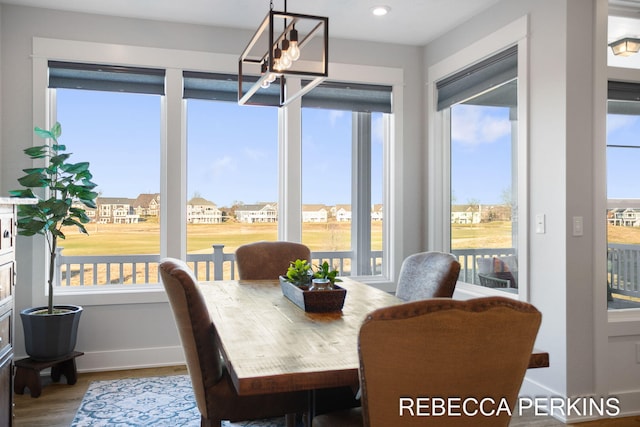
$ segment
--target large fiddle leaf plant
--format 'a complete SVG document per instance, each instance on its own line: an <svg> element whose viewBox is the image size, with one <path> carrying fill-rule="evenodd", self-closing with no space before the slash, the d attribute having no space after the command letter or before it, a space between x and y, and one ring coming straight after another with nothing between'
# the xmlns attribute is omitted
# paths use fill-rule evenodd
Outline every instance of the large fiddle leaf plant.
<svg viewBox="0 0 640 427"><path fill-rule="evenodd" d="M88 162L73 163L69 162L70 153L65 152L67 148L58 142L61 132L61 123L56 123L51 129L47 130L36 127L35 134L46 140L46 144L28 148L23 151L32 159L42 161L45 166L25 169L25 175L17 180L24 189L9 191L12 197L37 198L37 203L19 205L17 225L20 235L31 236L38 234L45 236L49 254L48 295L48 314L53 314L53 286L55 274L55 261L58 239L64 239L63 226L75 226L81 233L88 234L84 224L91 222L83 207L96 208L95 201L99 194L94 190L97 184L93 184ZM37 196L32 189L42 188L43 196Z"/></svg>

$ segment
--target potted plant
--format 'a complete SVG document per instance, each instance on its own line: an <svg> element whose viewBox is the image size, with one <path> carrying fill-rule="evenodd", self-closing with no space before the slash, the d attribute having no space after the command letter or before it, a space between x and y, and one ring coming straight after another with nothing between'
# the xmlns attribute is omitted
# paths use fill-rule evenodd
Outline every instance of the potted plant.
<svg viewBox="0 0 640 427"><path fill-rule="evenodd" d="M283 279L299 287L303 287L306 289L310 282L313 275L312 266L307 260L303 260L297 259L296 261L292 261Z"/></svg>
<svg viewBox="0 0 640 427"><path fill-rule="evenodd" d="M316 271L314 272L311 264L306 260L298 260L292 261L285 275L280 276L280 283L283 295L299 307L307 312L334 312L342 309L346 295L346 290L334 284L342 280L337 277L338 271L330 267L327 261L316 267Z"/></svg>
<svg viewBox="0 0 640 427"><path fill-rule="evenodd" d="M341 279L337 278L338 270L330 267L328 262L324 261L321 265L316 265L316 271L313 275L312 284L310 290L325 290L334 288L336 282L341 282Z"/></svg>
<svg viewBox="0 0 640 427"><path fill-rule="evenodd" d="M44 307L27 308L21 312L27 354L37 360L53 360L71 353L75 347L77 328L82 307L69 305L54 306L53 302L56 252L58 239L65 239L64 226L75 226L82 234L88 234L84 224L91 222L83 207L96 208L95 200L98 196L89 169L89 162L72 163L68 160L72 153L66 153L66 147L58 142L61 132L61 123L56 123L49 131L35 127L36 135L46 140L45 144L28 148L23 151L32 159L43 161L44 166L24 169L25 175L17 180L24 189L10 191L11 197L36 198L38 203L18 206L17 227L20 235L26 236L43 235L47 244L48 262L48 305ZM44 189L41 198L33 193L34 188Z"/></svg>

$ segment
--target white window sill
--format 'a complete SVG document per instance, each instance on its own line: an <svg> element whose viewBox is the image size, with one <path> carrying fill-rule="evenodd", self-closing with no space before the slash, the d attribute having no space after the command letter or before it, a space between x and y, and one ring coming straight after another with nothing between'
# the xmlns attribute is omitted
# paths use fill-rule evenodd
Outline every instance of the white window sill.
<svg viewBox="0 0 640 427"><path fill-rule="evenodd" d="M160 284L149 284L151 285L106 286L102 286L98 289L94 288L89 290L71 289L56 289L54 296L54 304L69 304L85 306L100 305L145 304L143 303L164 303L168 302L165 290ZM41 306L47 303L43 300Z"/></svg>

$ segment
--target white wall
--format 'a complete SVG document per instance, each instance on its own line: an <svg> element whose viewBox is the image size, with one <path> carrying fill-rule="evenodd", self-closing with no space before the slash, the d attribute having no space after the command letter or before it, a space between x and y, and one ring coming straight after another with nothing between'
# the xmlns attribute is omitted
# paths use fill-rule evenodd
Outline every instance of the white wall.
<svg viewBox="0 0 640 427"><path fill-rule="evenodd" d="M0 6L2 47L0 69L2 96L1 100L3 126L1 130L2 150L0 195L14 188L21 169L31 166L21 150L32 144L33 137L34 117L45 117L33 101L32 62L32 42L34 37L95 42L158 48L224 53L239 55L253 33L227 29L62 12L4 4ZM168 305L157 295L149 294L147 302L142 295L135 296L137 303L122 304L114 297L105 295L102 303L85 305L79 329L77 349L86 353L77 361L79 370L94 370L170 364L182 361L182 353ZM403 110L405 119L397 143L402 153L396 169L402 174L395 179L401 191L394 209L398 215L401 234L393 250L394 262L398 264L407 255L421 248L420 234L414 230L421 230L420 183L414 176L421 172L422 132L421 49L412 47L340 40L331 40L330 62L334 62L404 68L404 83L412 90L406 90L399 108ZM18 243L18 281L16 291L16 309L20 310L42 301L44 285L44 266L31 260L43 259L43 248L33 239L19 238ZM16 356L24 354L21 324L16 321ZM73 297L66 297L61 303L73 303Z"/></svg>
<svg viewBox="0 0 640 427"><path fill-rule="evenodd" d="M640 413L640 367L636 358L640 314L617 316L615 322L608 322L606 307L606 234L605 219L606 197L605 141L606 117L606 0L505 0L434 42L425 48L425 70L482 38L489 37L499 29L524 16L528 16L528 151L522 154L528 156L528 214L531 219L537 214L546 214L546 234L536 234L532 224L528 223L528 298L544 315L536 346L550 352L551 368L529 370L523 389L524 394L530 396L618 396L621 400L620 410L625 414ZM572 219L576 215L584 218L584 236L572 236ZM559 413L559 418L580 419L576 414L566 417Z"/></svg>

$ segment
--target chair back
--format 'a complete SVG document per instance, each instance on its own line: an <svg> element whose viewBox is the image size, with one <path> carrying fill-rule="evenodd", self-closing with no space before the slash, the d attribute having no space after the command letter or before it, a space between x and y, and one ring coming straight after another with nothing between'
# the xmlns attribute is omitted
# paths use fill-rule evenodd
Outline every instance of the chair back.
<svg viewBox="0 0 640 427"><path fill-rule="evenodd" d="M386 427L394 425L411 426L460 426L487 427L508 426L528 364L541 320L541 313L530 304L503 297L488 297L464 301L445 299L423 300L376 310L365 319L359 335L360 371L362 385L364 425L370 427ZM458 408L444 404L445 413L436 414L437 398L446 401L450 398L458 401ZM466 403L468 412L478 409L482 400L485 412L495 411L492 416L485 416L480 411L473 417L463 411ZM508 404L509 411L499 410L499 404ZM462 416L443 416L455 412ZM494 404L481 399L493 399ZM424 411L430 412L429 416L424 416Z"/></svg>
<svg viewBox="0 0 640 427"><path fill-rule="evenodd" d="M182 345L198 408L204 418L209 418L205 391L217 383L223 375L223 365L218 347L215 340L215 331L203 297L197 286L197 281L188 265L181 260L170 258L164 258L159 265L160 276L168 297L177 327Z"/></svg>
<svg viewBox="0 0 640 427"><path fill-rule="evenodd" d="M455 256L449 253L437 252L423 252L411 255L406 258L401 266L396 293L397 298L407 301L415 301L430 298L443 297L452 298L460 270L460 265Z"/></svg>
<svg viewBox="0 0 640 427"><path fill-rule="evenodd" d="M291 262L299 259L311 262L311 256L310 249L305 245L298 243L283 241L261 241L243 245L237 248L235 255L240 280L277 280L279 276L285 274Z"/></svg>

